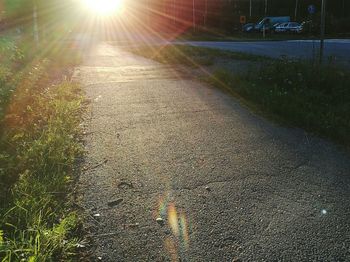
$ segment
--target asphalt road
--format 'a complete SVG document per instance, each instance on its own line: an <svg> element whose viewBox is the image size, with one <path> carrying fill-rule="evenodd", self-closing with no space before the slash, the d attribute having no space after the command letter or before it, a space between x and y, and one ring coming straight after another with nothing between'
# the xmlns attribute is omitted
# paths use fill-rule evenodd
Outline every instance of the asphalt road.
<svg viewBox="0 0 350 262"><path fill-rule="evenodd" d="M75 78L81 82L91 103L84 122L86 155L83 172L78 183L79 202L87 216L85 227L93 244L89 249L91 253L90 261L326 261L350 261L350 156L330 143L310 135L299 129L282 127L256 115L240 105L237 100L219 90L198 82L174 69L128 53L106 44L100 44L93 48L82 66L76 69Z"/></svg>
<svg viewBox="0 0 350 262"><path fill-rule="evenodd" d="M311 59L316 58L319 54L320 41L306 40L294 40L292 41L273 41L227 42L202 42L198 41L186 42L176 42L179 44L187 44L195 46L207 47L226 50L242 52L258 55L268 56L274 58L279 58L282 56L287 56L292 58ZM333 61L346 64L350 66L350 39L330 39L325 41L325 54L326 60L331 59Z"/></svg>
<svg viewBox="0 0 350 262"><path fill-rule="evenodd" d="M152 36L138 33L130 33L126 34L122 32L118 32L119 35L111 38L111 42L120 45L124 45L128 46L133 45L146 45L155 46L171 44L181 44L219 49L246 53L250 54L259 55L275 58L280 58L284 56L296 59L306 59L310 60L314 59L318 61L320 44L320 40L300 40L278 41L226 41L222 42L216 41L175 41L169 40L169 37ZM325 61L330 61L350 67L350 39L327 39L325 42L325 47L324 51ZM82 45L97 41L98 36L92 36L88 34L79 34L75 36L74 41Z"/></svg>

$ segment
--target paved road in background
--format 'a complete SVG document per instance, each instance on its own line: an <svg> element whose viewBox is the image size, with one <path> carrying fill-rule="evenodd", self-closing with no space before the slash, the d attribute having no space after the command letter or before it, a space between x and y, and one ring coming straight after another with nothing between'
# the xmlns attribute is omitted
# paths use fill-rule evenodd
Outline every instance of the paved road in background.
<svg viewBox="0 0 350 262"><path fill-rule="evenodd" d="M182 42L177 42L175 43L187 44L195 46L199 46L234 51L243 52L257 55L261 55L276 58L286 55L286 56L294 58L311 59L319 55L319 47L320 43L319 41L305 40L294 40L292 41L274 41L240 42L202 42L198 41ZM350 40L342 39L330 39L325 41L325 56L328 57L332 56L335 61L349 65L350 65Z"/></svg>
<svg viewBox="0 0 350 262"><path fill-rule="evenodd" d="M134 33L124 34L120 32L119 35L112 39L110 41L117 45L124 46L152 45L154 46L170 44L183 44L197 46L208 47L218 49L234 51L277 58L283 56L287 56L292 58L311 59L316 59L319 55L320 40L301 40L279 41L235 41L231 42L201 41L173 41L157 36L152 36ZM326 62L329 57L337 63L346 65L350 67L350 39L327 39L325 42L325 52ZM75 41L82 43L89 43L92 41L97 41L98 37L93 37L86 34L81 34L75 36Z"/></svg>
<svg viewBox="0 0 350 262"><path fill-rule="evenodd" d="M75 79L80 81L91 103L83 125L86 131L84 139L87 152L82 173L78 184L81 204L87 215L85 226L94 245L89 247L92 255L90 261L258 261L349 261L350 255L350 157L330 143L309 135L302 130L282 127L254 114L240 105L237 100L217 89L210 87L176 71L172 68L122 51L116 47L101 43L91 50L83 65L76 69Z"/></svg>

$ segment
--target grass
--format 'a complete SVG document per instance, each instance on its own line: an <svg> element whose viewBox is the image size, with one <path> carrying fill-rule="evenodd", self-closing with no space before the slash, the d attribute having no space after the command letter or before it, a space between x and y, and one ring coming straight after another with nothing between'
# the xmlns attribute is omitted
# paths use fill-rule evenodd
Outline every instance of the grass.
<svg viewBox="0 0 350 262"><path fill-rule="evenodd" d="M182 41L211 41L228 42L235 41L239 42L244 41L282 41L286 40L309 39L317 39L317 36L309 36L302 34L303 35L297 34L275 34L267 33L264 38L262 33L256 32L250 33L238 32L227 34L229 33L217 34L203 33L199 32L195 33L191 32L192 33L186 33L177 37L177 40Z"/></svg>
<svg viewBox="0 0 350 262"><path fill-rule="evenodd" d="M224 42L229 41L240 41L238 42L247 41L274 41L297 40L301 39L304 40L314 40L320 38L319 34L309 34L305 33L301 34L296 34L274 33L267 33L264 39L263 34L259 32L255 32L247 33L239 31L234 32L230 32L220 31L216 29L207 29L197 30L196 32L190 31L185 32L177 37L176 40L181 41L220 41ZM349 38L350 36L349 34L330 34L325 36L331 40L333 38Z"/></svg>
<svg viewBox="0 0 350 262"><path fill-rule="evenodd" d="M347 146L350 146L350 91L349 87L350 79L350 72L331 63L320 65L307 61L295 61L284 58L276 60L225 51L220 51L198 47L166 46L158 50L147 47L138 49L135 53L166 63L204 66L198 58L207 59L218 68L207 79L211 84L229 91L233 94L244 99L247 105L288 125L299 127ZM235 73L215 62L218 57L227 60L244 60L255 61L258 68L249 70L243 73Z"/></svg>
<svg viewBox="0 0 350 262"><path fill-rule="evenodd" d="M282 120L286 124L303 128L309 131L328 138L347 146L350 146L350 117L349 113L350 107L350 91L347 86L350 80L350 74L346 71L330 65L326 66L313 65L307 62L282 60L272 62L261 67L259 71L254 71L242 76L238 76L227 70L223 69L217 70L209 80L214 85L227 88L252 103L264 112L272 114Z"/></svg>
<svg viewBox="0 0 350 262"><path fill-rule="evenodd" d="M18 48L14 41L10 38L4 37L0 39L0 120L4 117L5 112L5 108L14 90L13 84L12 84L14 76L13 73L15 71L17 63L23 60L24 56L23 52Z"/></svg>
<svg viewBox="0 0 350 262"><path fill-rule="evenodd" d="M0 257L3 261L49 261L61 259L68 259L78 244L78 239L73 235L78 223L77 214L72 210L69 201L69 192L73 184L75 171L74 166L76 160L82 153L82 147L78 140L81 106L83 99L79 86L71 81L62 79L58 74L59 67L72 65L77 62L75 54L69 54L69 50L61 50L44 57L23 63L25 56L18 50L21 55L2 64L6 67L5 73L0 72L1 85L0 160ZM14 46L14 42L9 42L5 46ZM58 54L67 52L62 59ZM10 51L7 47L1 50ZM3 51L0 57L5 57ZM48 60L47 57L56 60Z"/></svg>
<svg viewBox="0 0 350 262"><path fill-rule="evenodd" d="M155 60L162 63L169 64L176 64L190 66L196 68L196 67L207 66L213 65L218 58L231 59L250 61L261 61L270 60L270 58L262 56L248 54L244 53L227 51L210 48L189 46L187 45L168 45L155 48L150 46L145 46L129 48L127 50L139 55Z"/></svg>

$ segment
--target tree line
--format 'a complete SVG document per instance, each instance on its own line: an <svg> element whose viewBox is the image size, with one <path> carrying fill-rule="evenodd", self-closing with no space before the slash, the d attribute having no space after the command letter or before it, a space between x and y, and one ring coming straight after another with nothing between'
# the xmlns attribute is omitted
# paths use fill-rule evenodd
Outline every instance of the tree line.
<svg viewBox="0 0 350 262"><path fill-rule="evenodd" d="M169 22L187 23L193 25L194 23L198 26L205 26L230 30L240 26L240 17L245 16L247 22L256 22L265 16L290 16L292 20L300 22L313 19L318 21L320 14L322 0L231 0L166 0L164 1L154 0L145 1L156 10L160 10ZM340 20L349 23L350 13L350 0L327 0L327 17L329 21ZM308 9L309 5L314 5L316 11L314 15L309 14Z"/></svg>
<svg viewBox="0 0 350 262"><path fill-rule="evenodd" d="M131 15L126 16L126 19L137 21L144 26L157 29L177 30L179 28L190 28L194 27L203 28L210 28L231 31L240 28L240 21L241 15L245 17L247 22L256 22L265 16L290 16L292 20L300 22L302 21L313 20L317 23L319 19L322 0L206 0L124 0ZM0 0L0 19L7 21L7 25L15 26L20 25L31 24L33 17L35 11L40 25L49 24L55 19L57 26L66 22L73 17L78 18L72 13L76 12L79 13L79 0ZM328 30L336 31L346 33L350 33L350 0L327 0L327 26ZM316 7L316 13L311 16L308 12L308 6L313 5Z"/></svg>

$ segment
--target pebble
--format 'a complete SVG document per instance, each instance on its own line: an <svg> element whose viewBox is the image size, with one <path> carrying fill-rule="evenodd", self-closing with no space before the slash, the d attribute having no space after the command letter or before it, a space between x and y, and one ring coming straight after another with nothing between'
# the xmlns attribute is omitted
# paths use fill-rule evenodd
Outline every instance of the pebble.
<svg viewBox="0 0 350 262"><path fill-rule="evenodd" d="M207 191L211 191L211 188L208 186L207 186L205 188Z"/></svg>
<svg viewBox="0 0 350 262"><path fill-rule="evenodd" d="M158 224L164 225L162 224L164 224L164 220L160 217L159 216L156 220Z"/></svg>

